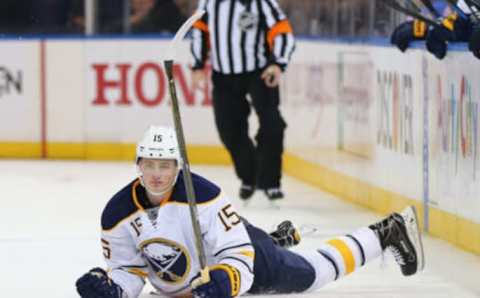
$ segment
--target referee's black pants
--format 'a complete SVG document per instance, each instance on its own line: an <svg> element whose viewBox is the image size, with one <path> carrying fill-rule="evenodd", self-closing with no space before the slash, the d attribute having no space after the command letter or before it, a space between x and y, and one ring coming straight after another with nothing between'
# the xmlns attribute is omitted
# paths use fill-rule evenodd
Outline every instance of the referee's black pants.
<svg viewBox="0 0 480 298"><path fill-rule="evenodd" d="M279 88L268 88L261 78L261 70L249 73L234 75L226 75L215 72L212 74L213 88L213 102L216 125L221 139L232 157L237 175L244 184L255 186L260 189L265 189L275 187L280 187L284 132L286 125L279 111ZM256 136L256 146L248 135L249 129L248 119L251 109L246 94L250 95L251 103L257 114L259 121L259 129Z"/></svg>

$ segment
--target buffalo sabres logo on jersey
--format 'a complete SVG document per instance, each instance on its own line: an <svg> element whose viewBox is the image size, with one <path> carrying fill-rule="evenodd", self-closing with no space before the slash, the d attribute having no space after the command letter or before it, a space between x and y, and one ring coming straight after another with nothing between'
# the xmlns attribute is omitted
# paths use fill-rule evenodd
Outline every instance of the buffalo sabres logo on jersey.
<svg viewBox="0 0 480 298"><path fill-rule="evenodd" d="M248 31L253 29L257 27L259 17L251 12L245 11L239 15L238 25L239 27L242 31Z"/></svg>
<svg viewBox="0 0 480 298"><path fill-rule="evenodd" d="M190 258L185 248L179 244L169 240L160 238L153 238L155 239L150 239L141 243L140 246L142 253L149 265L159 278L166 283L175 284L183 282L188 275L190 268Z"/></svg>

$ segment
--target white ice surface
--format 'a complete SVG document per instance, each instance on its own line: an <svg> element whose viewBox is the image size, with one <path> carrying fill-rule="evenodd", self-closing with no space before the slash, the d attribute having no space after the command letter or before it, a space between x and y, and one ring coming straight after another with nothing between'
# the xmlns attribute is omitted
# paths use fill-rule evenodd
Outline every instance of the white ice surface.
<svg viewBox="0 0 480 298"><path fill-rule="evenodd" d="M78 297L74 286L75 280L91 267L104 265L99 242L99 219L102 208L111 195L131 180L135 174L134 166L129 163L42 161L20 161L0 160L0 297L42 297L57 298ZM480 297L480 257L466 253L444 242L428 237L424 238L427 266L423 273L407 278L403 278L391 256L387 255L346 277L314 293L294 295L278 295L274 297L381 298L467 298ZM233 199L241 213L253 223L268 230L284 219L290 219L298 226L313 226L321 229L314 234L305 237L298 249L314 249L326 238L351 231L379 219L375 214L333 198L329 195L289 177L284 177L283 186L287 196L278 210L270 208L268 202L260 193L256 194L248 207L244 208L238 199ZM194 170L215 181L234 197L237 193L238 183L231 168L192 166ZM147 287L141 297L149 297Z"/></svg>

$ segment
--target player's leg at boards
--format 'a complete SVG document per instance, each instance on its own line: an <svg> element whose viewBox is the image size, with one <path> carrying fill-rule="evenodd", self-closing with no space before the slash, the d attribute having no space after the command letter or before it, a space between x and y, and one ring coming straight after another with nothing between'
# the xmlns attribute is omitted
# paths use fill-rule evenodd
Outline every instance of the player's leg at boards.
<svg viewBox="0 0 480 298"><path fill-rule="evenodd" d="M394 213L383 220L369 227L374 230L380 240L381 246L383 250L388 249L392 252L398 264L400 265L402 273L406 276L412 275L424 268L424 257L423 246L415 208L412 205L400 213Z"/></svg>
<svg viewBox="0 0 480 298"><path fill-rule="evenodd" d="M415 209L412 205L400 213L393 213L382 220L368 227L362 228L352 233L345 236L335 238L327 242L323 245L314 253L301 253L313 266L316 271L316 279L309 290L315 290L334 280L349 274L370 261L380 256L384 250L388 250L392 252L404 276L413 275L424 268L424 255L422 242Z"/></svg>
<svg viewBox="0 0 480 298"><path fill-rule="evenodd" d="M288 293L310 291L316 290L329 283L353 272L358 268L377 258L387 249L393 253L404 275L412 275L424 268L424 261L423 248L415 210L413 207L409 207L399 214L394 213L382 220L368 227L362 228L348 235L335 238L325 243L316 251L304 252L292 252L278 245L272 240L272 236L246 222L246 227L256 251L255 258L255 278L250 293L263 293L267 292L280 293Z"/></svg>

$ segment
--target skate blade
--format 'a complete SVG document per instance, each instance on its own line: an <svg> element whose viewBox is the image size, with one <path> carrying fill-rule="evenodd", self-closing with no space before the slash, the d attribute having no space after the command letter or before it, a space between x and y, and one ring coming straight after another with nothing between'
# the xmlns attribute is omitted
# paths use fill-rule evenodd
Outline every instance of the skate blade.
<svg viewBox="0 0 480 298"><path fill-rule="evenodd" d="M409 206L400 213L403 218L404 218L406 225L407 232L410 239L415 248L417 258L418 262L417 267L417 271L423 271L425 264L425 260L424 251L421 232L418 220L418 218L415 206Z"/></svg>

